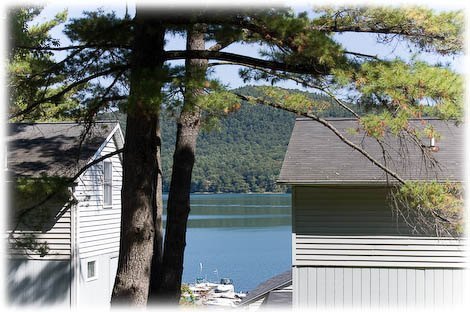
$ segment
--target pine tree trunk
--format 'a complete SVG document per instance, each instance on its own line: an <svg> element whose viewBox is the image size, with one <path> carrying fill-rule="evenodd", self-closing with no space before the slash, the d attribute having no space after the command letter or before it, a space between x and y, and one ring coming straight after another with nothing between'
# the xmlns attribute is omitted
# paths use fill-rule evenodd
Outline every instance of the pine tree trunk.
<svg viewBox="0 0 470 312"><path fill-rule="evenodd" d="M196 142L200 128L201 110L195 106L197 97L202 91L202 87L205 81L205 76L207 68L207 60L186 59L186 75L185 102L178 121L176 142L173 160L172 175L168 200L163 262L162 267L162 278L159 293L162 302L168 304L177 304L180 298L184 256L184 251L186 243L186 236L187 222L190 210L190 196L192 172L195 160ZM205 50L204 36L205 25L195 25L188 31L187 50Z"/></svg>
<svg viewBox="0 0 470 312"><path fill-rule="evenodd" d="M163 257L163 224L162 220L163 212L162 180L161 147L161 132L159 127L157 130L157 137L160 139L157 151L157 180L156 182L157 188L155 200L156 205L155 210L153 215L154 221L155 234L153 248L153 254L151 268L150 288L149 291L148 303L154 304L158 302L158 286L161 281L161 269Z"/></svg>
<svg viewBox="0 0 470 312"><path fill-rule="evenodd" d="M117 273L111 300L112 306L120 304L138 306L143 306L147 303L154 238L154 219L153 214L156 209L157 182L157 155L159 140L157 136L159 125L159 108L161 100L162 73L162 59L165 30L154 17L150 16L149 11L137 9L135 20L135 29L130 82L131 89L128 106L123 166L122 207L120 250Z"/></svg>

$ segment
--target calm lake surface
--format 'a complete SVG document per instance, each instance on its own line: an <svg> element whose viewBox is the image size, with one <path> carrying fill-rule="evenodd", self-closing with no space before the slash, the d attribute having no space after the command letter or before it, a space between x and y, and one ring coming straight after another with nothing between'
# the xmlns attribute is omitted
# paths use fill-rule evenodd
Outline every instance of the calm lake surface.
<svg viewBox="0 0 470 312"><path fill-rule="evenodd" d="M224 277L233 279L236 291L249 291L265 280L290 269L291 265L291 209L290 194L221 194L207 195L191 194L191 209L185 254L183 282L192 284L199 275L210 281L218 281ZM167 196L164 196L164 203L166 208Z"/></svg>

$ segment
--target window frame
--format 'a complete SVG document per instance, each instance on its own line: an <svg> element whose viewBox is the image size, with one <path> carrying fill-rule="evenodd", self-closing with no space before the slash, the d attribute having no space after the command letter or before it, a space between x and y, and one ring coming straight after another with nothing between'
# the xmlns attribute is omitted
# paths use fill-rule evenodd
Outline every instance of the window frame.
<svg viewBox="0 0 470 312"><path fill-rule="evenodd" d="M106 208L112 208L113 204L113 191L112 193L113 187L113 166L112 161L103 161L103 207ZM106 194L107 187L108 187L110 191L109 195L110 195L109 201L107 203L106 200ZM109 175L110 175L109 179L106 179L106 167L109 166Z"/></svg>
<svg viewBox="0 0 470 312"><path fill-rule="evenodd" d="M91 281L99 279L98 278L98 262L97 258L90 258L85 261L85 281L87 282ZM88 276L89 270L89 265L90 263L94 263L94 275L90 277Z"/></svg>

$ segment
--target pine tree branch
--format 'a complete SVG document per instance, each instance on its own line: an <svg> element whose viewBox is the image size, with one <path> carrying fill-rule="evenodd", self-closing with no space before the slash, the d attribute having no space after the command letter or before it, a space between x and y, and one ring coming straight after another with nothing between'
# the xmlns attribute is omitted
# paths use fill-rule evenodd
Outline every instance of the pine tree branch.
<svg viewBox="0 0 470 312"><path fill-rule="evenodd" d="M85 44L81 45L75 45L60 47L52 47L30 46L15 46L15 48L20 49L32 51L63 51L80 49L81 50L90 48L105 49L121 49L119 48L126 49L130 49L133 47L130 45L125 45L105 44Z"/></svg>
<svg viewBox="0 0 470 312"><path fill-rule="evenodd" d="M9 115L8 119L10 119L27 114L40 105L46 102L53 101L57 100L71 90L77 87L94 79L111 74L117 71L121 71L126 69L129 67L126 65L122 65L120 66L115 66L104 71L93 74L75 82L70 84L59 92L51 96L36 101L29 105L24 109L18 112Z"/></svg>
<svg viewBox="0 0 470 312"><path fill-rule="evenodd" d="M353 55L359 57L368 58L370 58L380 61L382 60L377 56L375 55L371 55L357 52L348 51L344 51L345 54Z"/></svg>
<svg viewBox="0 0 470 312"><path fill-rule="evenodd" d="M82 167L72 178L68 178L64 181L64 185L67 186L72 185L80 176L82 174L88 169L94 165L115 155L122 153L124 150L124 148L121 148L98 158ZM27 214L33 210L40 207L59 193L60 189L60 188L52 192L39 202L29 207L22 210L20 214L16 216L17 222L16 226L12 231L12 233L16 231L22 218Z"/></svg>
<svg viewBox="0 0 470 312"><path fill-rule="evenodd" d="M316 75L324 75L329 74L329 69L319 70L317 67L305 65L294 65L251 57L237 54L217 51L197 50L188 51L182 50L176 50L172 51L167 51L163 54L166 61L171 60L175 60L191 58L196 59L211 59L231 62L246 66L263 67L275 70L296 73Z"/></svg>
<svg viewBox="0 0 470 312"><path fill-rule="evenodd" d="M267 105L275 108L280 109L306 117L316 121L320 123L332 131L340 140L360 153L373 163L375 165L394 178L402 184L405 184L405 180L401 178L398 174L385 166L378 161L366 151L362 148L353 142L348 139L340 132L330 123L326 120L310 113L306 113L298 111L297 110L285 107L277 103L273 103L259 98L249 97L236 93L233 93L241 99L248 102L252 102L254 101L260 104Z"/></svg>
<svg viewBox="0 0 470 312"><path fill-rule="evenodd" d="M391 26L389 27L381 27L379 26L375 28L368 26L356 24L354 25L327 25L311 26L309 30L315 30L323 32L347 32L364 33L388 35L396 35L408 37L423 38L428 38L440 40L445 40L446 38L444 36L435 34L431 36L429 35L417 33L401 27L396 26L396 27Z"/></svg>
<svg viewBox="0 0 470 312"><path fill-rule="evenodd" d="M227 41L224 41L218 42L211 47L207 49L209 50L207 51L219 51L227 47L233 43L237 41L235 40L231 40Z"/></svg>

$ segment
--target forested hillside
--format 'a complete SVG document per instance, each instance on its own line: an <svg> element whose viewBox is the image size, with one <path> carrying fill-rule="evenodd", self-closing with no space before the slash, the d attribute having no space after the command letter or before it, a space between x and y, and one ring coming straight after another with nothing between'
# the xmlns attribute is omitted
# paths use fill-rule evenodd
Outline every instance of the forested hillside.
<svg viewBox="0 0 470 312"><path fill-rule="evenodd" d="M275 192L286 191L286 186L280 186L275 183L283 160L295 119L295 115L269 107L243 103L239 110L220 119L220 123L217 128L203 131L198 139L196 161L193 173L192 192ZM162 122L162 158L164 183L163 188L164 192L168 192L171 175L171 165L176 133L176 124L174 119L168 116L164 116ZM339 108L335 105L328 105L328 99L316 94L311 94L312 100L323 103L323 110L317 113L323 116L348 116L343 109ZM248 95L256 95L254 88L246 87L238 90L241 93ZM121 124L125 129L125 116L120 116Z"/></svg>
<svg viewBox="0 0 470 312"><path fill-rule="evenodd" d="M193 174L192 192L269 192L281 190L275 184L289 139L295 118L292 114L266 107L244 104L240 110L220 120L220 125L218 129L202 131L197 143L196 162ZM162 149L164 172L164 177L170 177L171 157L173 153L173 149L176 126L174 121L166 119L164 123L162 135L164 144ZM169 181L165 178L164 191L168 189Z"/></svg>

